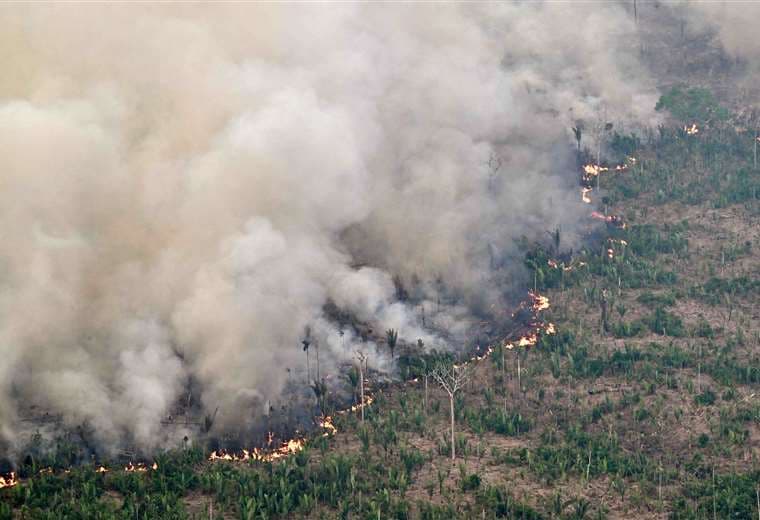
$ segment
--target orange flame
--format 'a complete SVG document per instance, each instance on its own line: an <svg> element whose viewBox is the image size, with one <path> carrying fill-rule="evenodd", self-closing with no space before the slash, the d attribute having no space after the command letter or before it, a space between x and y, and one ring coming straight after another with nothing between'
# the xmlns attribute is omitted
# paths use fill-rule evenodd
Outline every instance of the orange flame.
<svg viewBox="0 0 760 520"><path fill-rule="evenodd" d="M12 487L18 484L18 480L16 476L15 472L12 472L6 476L0 475L0 489Z"/></svg>
<svg viewBox="0 0 760 520"><path fill-rule="evenodd" d="M683 128L687 135L693 135L698 134L699 130L696 124L694 123L690 126L684 126Z"/></svg>
<svg viewBox="0 0 760 520"><path fill-rule="evenodd" d="M328 437L336 434L338 430L334 425L332 421L332 416L326 416L319 424L322 428L326 430L323 434L324 437Z"/></svg>
<svg viewBox="0 0 760 520"><path fill-rule="evenodd" d="M532 301L532 308L534 312L539 312L543 310L548 309L550 305L548 297L529 291L529 295Z"/></svg>
<svg viewBox="0 0 760 520"><path fill-rule="evenodd" d="M158 469L158 465L154 462L149 468L145 463L141 462L134 464L130 461L127 466L123 467L125 472L133 472L142 473L146 472L150 469L154 470Z"/></svg>
<svg viewBox="0 0 760 520"><path fill-rule="evenodd" d="M626 228L626 225L622 218L623 217L612 215L605 215L596 211L591 212L591 217L597 219L602 220L619 228L624 229Z"/></svg>

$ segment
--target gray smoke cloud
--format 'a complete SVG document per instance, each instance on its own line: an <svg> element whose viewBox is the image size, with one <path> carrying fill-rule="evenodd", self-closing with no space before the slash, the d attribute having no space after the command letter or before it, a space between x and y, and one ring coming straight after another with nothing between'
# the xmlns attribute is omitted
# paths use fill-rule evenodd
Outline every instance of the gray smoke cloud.
<svg viewBox="0 0 760 520"><path fill-rule="evenodd" d="M584 144L593 144L593 126L607 120L626 130L653 123L656 92L636 57L632 13L612 3L513 3L502 5L263 5L259 6L55 5L4 8L0 14L0 267L0 434L9 445L17 442L24 409L33 405L60 415L69 429L86 423L105 447L128 439L147 451L167 444L160 423L192 381L208 414L219 408L220 428L260 415L266 402L279 398L287 381L286 368L304 366L299 340L309 325L327 363L345 361L359 339L351 329L340 339L324 305L328 302L381 330L397 327L403 340L423 338L428 346L462 339L473 311L499 305L520 271L512 267L516 237L538 235L561 224L566 245L576 245L589 210L579 202L570 128L579 118L588 122ZM422 326L418 304L434 312L442 285L449 296L432 321L437 331ZM397 301L393 277L414 288L415 305Z"/></svg>

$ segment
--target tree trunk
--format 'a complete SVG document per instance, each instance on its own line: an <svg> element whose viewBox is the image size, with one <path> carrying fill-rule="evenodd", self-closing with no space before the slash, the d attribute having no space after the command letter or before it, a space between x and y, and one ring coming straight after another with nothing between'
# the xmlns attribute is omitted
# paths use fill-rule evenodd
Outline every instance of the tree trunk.
<svg viewBox="0 0 760 520"><path fill-rule="evenodd" d="M361 420L363 423L365 418L364 407L364 386L363 371L360 363L360 384L361 402L360 406L361 414Z"/></svg>
<svg viewBox="0 0 760 520"><path fill-rule="evenodd" d="M518 388L521 392L522 391L521 378L520 355L519 349L517 352L517 368L518 384Z"/></svg>
<svg viewBox="0 0 760 520"><path fill-rule="evenodd" d="M451 425L451 459L455 461L455 426L454 403L454 395L450 393L450 403Z"/></svg>
<svg viewBox="0 0 760 520"><path fill-rule="evenodd" d="M425 374L424 379L424 410L426 415L427 415L428 403L428 376L429 375Z"/></svg>

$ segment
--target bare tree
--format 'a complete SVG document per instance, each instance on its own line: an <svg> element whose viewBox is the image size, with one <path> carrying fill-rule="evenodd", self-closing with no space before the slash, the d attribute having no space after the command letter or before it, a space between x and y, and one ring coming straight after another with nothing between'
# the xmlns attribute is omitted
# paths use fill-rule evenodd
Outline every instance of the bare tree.
<svg viewBox="0 0 760 520"><path fill-rule="evenodd" d="M423 376L424 382L424 390L423 407L425 415L427 415L428 391L428 379L430 375L430 371L428 369L427 362L426 358L422 357L422 361L424 366ZM424 352L424 343L422 339L418 338L417 342L417 346L419 351L418 354L422 355Z"/></svg>
<svg viewBox="0 0 760 520"><path fill-rule="evenodd" d="M469 379L470 374L467 366L453 364L451 368L440 366L433 370L431 374L441 387L448 395L450 400L451 439L451 459L455 461L455 416L454 403L457 392L463 388Z"/></svg>
<svg viewBox="0 0 760 520"><path fill-rule="evenodd" d="M364 372L366 365L367 357L365 353L360 351L355 354L359 362L358 367L360 379L360 401L361 419L363 423L365 414L364 409L365 405L364 390Z"/></svg>

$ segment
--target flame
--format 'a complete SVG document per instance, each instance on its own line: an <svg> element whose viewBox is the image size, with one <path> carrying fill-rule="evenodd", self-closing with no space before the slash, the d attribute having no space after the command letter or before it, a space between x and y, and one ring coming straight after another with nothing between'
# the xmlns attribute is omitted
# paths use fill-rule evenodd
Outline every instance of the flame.
<svg viewBox="0 0 760 520"><path fill-rule="evenodd" d="M103 466L99 466L95 471L97 473L105 473L109 471L108 469Z"/></svg>
<svg viewBox="0 0 760 520"><path fill-rule="evenodd" d="M123 467L125 472L133 472L142 473L146 472L150 469L154 470L158 469L157 463L154 462L152 466L148 467L145 463L141 462L134 464L130 461L127 466Z"/></svg>
<svg viewBox="0 0 760 520"><path fill-rule="evenodd" d="M626 228L626 225L622 218L622 217L614 215L605 215L596 211L591 212L591 217L597 219L602 220L619 228L624 229Z"/></svg>
<svg viewBox="0 0 760 520"><path fill-rule="evenodd" d="M550 268L557 269L561 268L564 271L571 271L577 267L582 267L587 264L584 262L580 262L576 265L565 265L564 262L560 263L553 259L548 259L547 262Z"/></svg>
<svg viewBox="0 0 760 520"><path fill-rule="evenodd" d="M12 487L18 484L18 480L16 476L15 472L12 472L6 476L0 475L0 489Z"/></svg>
<svg viewBox="0 0 760 520"><path fill-rule="evenodd" d="M584 176L591 177L595 177L599 175L603 172L609 171L609 167L605 167L600 165L594 164L588 164L583 166Z"/></svg>
<svg viewBox="0 0 760 520"><path fill-rule="evenodd" d="M608 172L612 171L619 172L625 171L629 168L629 164L632 165L636 164L636 157L627 157L625 163L609 167L591 163L587 164L582 167L583 172L582 177L581 198L584 203L589 204L593 201L589 195L593 190L592 186L594 178L598 177L604 172Z"/></svg>
<svg viewBox="0 0 760 520"><path fill-rule="evenodd" d="M321 427L326 430L323 434L323 436L328 437L336 434L338 430L334 425L332 421L332 416L326 416L320 423Z"/></svg>
<svg viewBox="0 0 760 520"><path fill-rule="evenodd" d="M548 309L550 305L548 297L529 291L529 295L532 301L532 308L534 312L539 312L543 310Z"/></svg>
<svg viewBox="0 0 760 520"><path fill-rule="evenodd" d="M688 135L693 135L698 134L699 130L696 124L694 123L690 126L684 126L683 129L686 133Z"/></svg>

